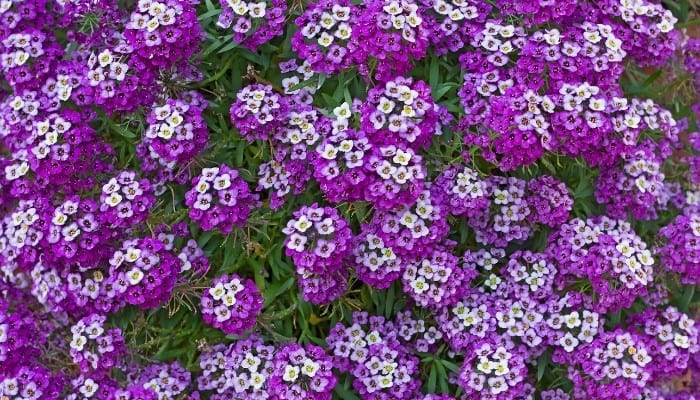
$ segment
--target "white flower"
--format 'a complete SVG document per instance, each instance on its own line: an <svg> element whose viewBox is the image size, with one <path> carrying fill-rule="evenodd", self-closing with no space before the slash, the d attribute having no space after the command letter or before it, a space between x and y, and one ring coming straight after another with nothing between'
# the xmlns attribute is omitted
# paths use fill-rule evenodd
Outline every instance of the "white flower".
<svg viewBox="0 0 700 400"><path fill-rule="evenodd" d="M123 199L121 195L117 192L112 192L105 200L105 201L110 207L114 207L121 203L122 199Z"/></svg>
<svg viewBox="0 0 700 400"><path fill-rule="evenodd" d="M331 144L330 143L326 143L320 153L322 158L329 160L334 160L338 152L338 149Z"/></svg>
<svg viewBox="0 0 700 400"><path fill-rule="evenodd" d="M298 378L300 370L301 369L297 366L287 365L286 364L283 376L283 380L286 382L295 382Z"/></svg>
<svg viewBox="0 0 700 400"><path fill-rule="evenodd" d="M290 237L287 246L288 249L293 250L300 252L304 251L307 240L308 240L306 236L301 235L297 233L293 233Z"/></svg>
<svg viewBox="0 0 700 400"><path fill-rule="evenodd" d="M497 289L502 280L500 280L502 279L493 273L489 275L489 276L483 284L493 290Z"/></svg>
<svg viewBox="0 0 700 400"><path fill-rule="evenodd" d="M301 368L301 373L312 378L314 377L316 373L320 368L320 364L312 360L307 358L308 359L305 359L303 364Z"/></svg>
<svg viewBox="0 0 700 400"><path fill-rule="evenodd" d="M127 274L127 279L131 285L136 285L141 282L144 276L144 274L139 268L135 267L134 266Z"/></svg>
<svg viewBox="0 0 700 400"><path fill-rule="evenodd" d="M295 221L293 225L296 230L303 233L307 231L312 225L312 222L308 220L308 218L304 215L302 215L299 219Z"/></svg>
<svg viewBox="0 0 700 400"><path fill-rule="evenodd" d="M232 8L235 13L239 15L245 15L248 11L248 5L244 2L242 1L234 7Z"/></svg>
<svg viewBox="0 0 700 400"><path fill-rule="evenodd" d="M141 250L137 248L128 248L126 252L125 257L128 262L132 262L132 263L136 261L140 258Z"/></svg>
<svg viewBox="0 0 700 400"><path fill-rule="evenodd" d="M381 97L377 108L379 110L385 114L388 114L392 112L395 107L396 103L394 101L390 100L385 97Z"/></svg>
<svg viewBox="0 0 700 400"><path fill-rule="evenodd" d="M58 210L56 210L53 217L52 222L55 225L60 226L64 225L67 221L68 217L65 214Z"/></svg>
<svg viewBox="0 0 700 400"><path fill-rule="evenodd" d="M175 110L167 119L166 117L166 122L172 127L176 127L180 125L183 121L184 120L182 116L176 111Z"/></svg>
<svg viewBox="0 0 700 400"><path fill-rule="evenodd" d="M579 317L579 313L577 311L573 311L568 315L564 317L564 321L568 328L571 329L575 328L581 325L581 321Z"/></svg>
<svg viewBox="0 0 700 400"><path fill-rule="evenodd" d="M74 334L72 340L70 344L71 349L74 349L78 351L82 351L84 347L87 342L87 338L86 337L79 334Z"/></svg>
<svg viewBox="0 0 700 400"><path fill-rule="evenodd" d="M105 67L109 65L113 60L112 54L111 53L109 49L105 49L105 50L98 54L97 59L101 67Z"/></svg>
<svg viewBox="0 0 700 400"><path fill-rule="evenodd" d="M688 336L677 333L676 333L673 340L675 345L678 347L686 349L690 347L689 339Z"/></svg>
<svg viewBox="0 0 700 400"><path fill-rule="evenodd" d="M217 191L221 190L225 190L231 186L230 174L221 174L223 175L217 177L214 181L214 187Z"/></svg>
<svg viewBox="0 0 700 400"><path fill-rule="evenodd" d="M215 300L219 300L226 294L226 290L225 290L222 282L218 282L214 287L209 288L208 292L212 297Z"/></svg>
<svg viewBox="0 0 700 400"><path fill-rule="evenodd" d="M222 304L214 308L214 313L216 316L216 320L219 322L224 322L230 319L231 318L231 314L230 310L227 306Z"/></svg>
<svg viewBox="0 0 700 400"><path fill-rule="evenodd" d="M397 15L402 13L402 9L398 2L397 1L393 1L389 4L384 6L383 9L385 12L391 15Z"/></svg>
<svg viewBox="0 0 700 400"><path fill-rule="evenodd" d="M339 4L334 4L332 8L332 11L334 19L338 21L345 21L349 20L350 16L350 8L345 6L337 5Z"/></svg>
<svg viewBox="0 0 700 400"><path fill-rule="evenodd" d="M567 332L567 334L559 340L559 344L563 347L566 352L572 352L576 347L579 343L578 339L571 334L571 332Z"/></svg>
<svg viewBox="0 0 700 400"><path fill-rule="evenodd" d="M399 148L396 152L396 153L392 159L393 162L399 164L403 166L407 166L408 165L410 161L412 156L410 152L405 152Z"/></svg>
<svg viewBox="0 0 700 400"><path fill-rule="evenodd" d="M352 27L348 24L349 23L343 22L339 24L338 24L337 28L334 34L334 36L342 40L346 40L350 38L352 33Z"/></svg>
<svg viewBox="0 0 700 400"><path fill-rule="evenodd" d="M430 288L430 285L426 282L424 277L418 277L418 278L410 283L410 285L413 289L416 294L421 294L426 291Z"/></svg>
<svg viewBox="0 0 700 400"><path fill-rule="evenodd" d="M257 390L261 389L265 382L266 381L265 376L260 373L256 372L251 373L251 374L249 382L252 384L253 390L257 391Z"/></svg>
<svg viewBox="0 0 700 400"><path fill-rule="evenodd" d="M332 44L334 40L334 36L331 35L326 32L322 32L318 39L318 44L323 47L328 47Z"/></svg>
<svg viewBox="0 0 700 400"><path fill-rule="evenodd" d="M344 103L337 107L333 109L333 112L336 117L341 118L349 118L351 114L351 110L349 105L346 101Z"/></svg>
<svg viewBox="0 0 700 400"><path fill-rule="evenodd" d="M257 371L258 367L261 363L261 359L251 353L247 353L246 356L241 364L241 368L242 367L252 372L253 372Z"/></svg>
<svg viewBox="0 0 700 400"><path fill-rule="evenodd" d="M400 223L408 228L413 228L415 223L418 219L418 216L408 211L404 212L399 221Z"/></svg>
<svg viewBox="0 0 700 400"><path fill-rule="evenodd" d="M206 193L209 189L210 188L210 184L207 181L200 179L199 182L195 188L195 189L198 193L202 194Z"/></svg>
<svg viewBox="0 0 700 400"><path fill-rule="evenodd" d="M85 380L85 381L79 390L81 394L82 394L87 398L89 398L93 396L97 391L99 387L99 384L98 384L93 380L89 378Z"/></svg>
<svg viewBox="0 0 700 400"><path fill-rule="evenodd" d="M250 12L251 17L256 18L263 18L266 14L266 2L262 2L254 3L252 2L247 4Z"/></svg>
<svg viewBox="0 0 700 400"><path fill-rule="evenodd" d="M334 26L336 22L334 16L327 12L323 12L320 18L320 25L325 29L329 30Z"/></svg>
<svg viewBox="0 0 700 400"><path fill-rule="evenodd" d="M480 357L479 361L476 368L481 372L485 374L490 374L493 369L496 365L490 361L487 357Z"/></svg>

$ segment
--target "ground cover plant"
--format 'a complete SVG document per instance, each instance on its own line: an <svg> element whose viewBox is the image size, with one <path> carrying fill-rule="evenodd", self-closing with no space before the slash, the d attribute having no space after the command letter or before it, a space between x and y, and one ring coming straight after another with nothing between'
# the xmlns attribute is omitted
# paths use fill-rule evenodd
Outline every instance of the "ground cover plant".
<svg viewBox="0 0 700 400"><path fill-rule="evenodd" d="M219 0L0 0L0 399L420 399L693 399L700 395L700 351L697 322L700 314L700 74L697 3L678 0L337 0Z"/></svg>

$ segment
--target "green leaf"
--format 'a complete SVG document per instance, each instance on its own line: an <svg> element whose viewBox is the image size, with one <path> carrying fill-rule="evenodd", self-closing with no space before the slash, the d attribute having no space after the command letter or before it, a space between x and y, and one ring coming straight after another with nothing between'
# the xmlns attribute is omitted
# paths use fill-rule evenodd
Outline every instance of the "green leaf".
<svg viewBox="0 0 700 400"><path fill-rule="evenodd" d="M692 299L695 293L695 286L693 285L689 285L685 287L679 306L679 309L684 312L688 312L688 309Z"/></svg>
<svg viewBox="0 0 700 400"><path fill-rule="evenodd" d="M431 366L428 381L427 387L428 393L435 393L435 391L437 380L437 370L434 366L435 364L434 362Z"/></svg>
<svg viewBox="0 0 700 400"><path fill-rule="evenodd" d="M277 281L268 286L265 292L265 300L264 307L271 305L278 296L288 290L294 283L295 279L294 277L289 277L286 281L282 282Z"/></svg>
<svg viewBox="0 0 700 400"><path fill-rule="evenodd" d="M537 365L537 380L539 383L542 379L549 361L549 355L545 352L538 358Z"/></svg>

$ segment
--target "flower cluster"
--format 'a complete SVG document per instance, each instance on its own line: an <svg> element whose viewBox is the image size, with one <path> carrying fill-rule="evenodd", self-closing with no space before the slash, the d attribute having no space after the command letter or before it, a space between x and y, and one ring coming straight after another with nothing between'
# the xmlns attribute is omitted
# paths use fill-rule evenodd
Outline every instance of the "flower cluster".
<svg viewBox="0 0 700 400"><path fill-rule="evenodd" d="M313 3L294 21L299 28L292 38L292 47L298 53L298 57L307 61L312 69L317 72L331 74L339 72L349 67L357 60L363 60L357 38L352 35L357 23L358 11L357 7L346 0L339 1L321 0L317 3Z"/></svg>
<svg viewBox="0 0 700 400"><path fill-rule="evenodd" d="M666 242L656 250L660 257L661 263L670 270L678 273L684 283L693 284L700 284L700 216L695 208L689 208L682 214L677 217L659 231L659 236Z"/></svg>
<svg viewBox="0 0 700 400"><path fill-rule="evenodd" d="M259 313L262 308L263 300L262 296L252 280L248 279L242 280L240 276L235 275L223 275L214 279L210 288L204 292L201 298L201 310L204 321L227 334L240 335L254 326Z"/></svg>
<svg viewBox="0 0 700 400"><path fill-rule="evenodd" d="M286 227L281 231L286 235L285 244L285 254L292 258L300 279L299 283L302 289L302 295L309 301L316 303L327 303L341 295L345 288L342 279L345 269L344 259L351 253L352 249L351 245L352 233L346 220L341 217L336 210L330 207L321 207L315 203L310 206L304 206L293 214L294 218L288 221ZM307 281L312 284L307 285Z"/></svg>
<svg viewBox="0 0 700 400"><path fill-rule="evenodd" d="M122 361L121 357L126 353L126 349L122 335L121 330L117 328L108 329L105 325L106 316L97 314L92 314L81 319L75 324L71 326L70 330L72 334L72 338L70 342L70 354L73 362L78 365L83 372L103 370L101 371L108 371L111 367L118 366Z"/></svg>
<svg viewBox="0 0 700 400"><path fill-rule="evenodd" d="M266 0L258 2L247 2L243 0L219 0L223 9L216 24L222 28L230 28L233 24L233 41L255 52L262 45L283 33L287 3L281 0Z"/></svg>
<svg viewBox="0 0 700 400"><path fill-rule="evenodd" d="M649 149L639 148L631 154L625 153L621 154L622 162L618 168L603 169L596 183L596 198L599 203L606 204L606 211L611 218L623 218L630 215L638 219L657 219L658 215L657 210L664 210L670 197L666 190L664 173L661 169L663 159Z"/></svg>
<svg viewBox="0 0 700 400"><path fill-rule="evenodd" d="M136 225L146 220L156 200L150 182L146 179L136 180L136 173L132 171L122 171L115 178L111 178L108 182L103 185L100 197L100 213L101 222L107 226L112 227L126 227Z"/></svg>
<svg viewBox="0 0 700 400"><path fill-rule="evenodd" d="M228 346L221 344L211 347L200 355L199 365L203 372L197 379L197 384L200 391L211 392L210 399L215 400L221 400L233 398L250 399L264 398L269 396L268 387L268 381L277 368L273 360L276 350L274 346L266 345L260 336L252 335Z"/></svg>
<svg viewBox="0 0 700 400"><path fill-rule="evenodd" d="M171 399L179 395L187 393L191 378L191 373L187 371L184 367L177 362L167 364L152 364L145 368L139 380L142 384L144 388L151 389L156 395L156 400L164 400Z"/></svg>
<svg viewBox="0 0 700 400"><path fill-rule="evenodd" d="M386 289L400 276L403 269L403 261L401 257L397 256L391 247L387 246L381 238L375 234L365 230L356 240L353 251L355 271L359 279L371 286L380 289Z"/></svg>
<svg viewBox="0 0 700 400"><path fill-rule="evenodd" d="M165 166L175 162L185 164L189 162L202 151L206 144L209 134L202 116L203 110L206 106L206 101L198 92L190 92L191 102L180 98L166 100L165 104L154 106L147 120L149 125L145 132L144 139L149 149Z"/></svg>
<svg viewBox="0 0 700 400"><path fill-rule="evenodd" d="M429 146L433 135L440 132L438 106L432 101L430 87L424 82L398 76L383 84L370 89L367 96L367 101L359 108L362 116L361 125L363 130L373 144L386 146L398 143L403 143L415 149Z"/></svg>
<svg viewBox="0 0 700 400"><path fill-rule="evenodd" d="M531 229L528 218L531 212L527 202L526 191L526 182L514 177L507 178L498 176L491 176L485 180L484 190L485 194L490 201L490 209L485 210L484 212L469 219L469 225L476 231L476 240L481 243L505 248L509 242L526 240L531 235Z"/></svg>
<svg viewBox="0 0 700 400"><path fill-rule="evenodd" d="M268 389L272 398L289 399L331 400L332 392L336 384L337 379L332 370L333 364L331 359L322 348L314 345L302 346L298 344L288 344L277 350L274 359L274 371L270 376L268 382Z"/></svg>
<svg viewBox="0 0 700 400"><path fill-rule="evenodd" d="M133 55L138 56L143 62L165 69L179 61L187 62L197 49L203 33L197 19L194 4L186 0L166 0L162 2L147 0L139 0L137 4L137 11L132 12L124 34L127 41L133 48Z"/></svg>
<svg viewBox="0 0 700 400"><path fill-rule="evenodd" d="M593 308L600 312L613 311L630 306L637 296L644 294L647 286L653 279L653 271L654 259L645 242L637 235L629 224L623 221L602 217L585 220L575 219L560 226L558 230L553 232L549 239L552 244L547 251L554 261L559 271L565 278L557 283L562 288L573 279L584 277L591 281L596 297Z"/></svg>
<svg viewBox="0 0 700 400"><path fill-rule="evenodd" d="M681 374L685 371L692 357L700 351L698 330L693 319L686 314L681 312L675 307L670 306L663 310L655 309L649 309L630 318L630 322L644 328L643 332L653 338L648 344L649 355L654 361L653 379L661 376L670 377ZM647 358L645 354L635 353L634 358Z"/></svg>
<svg viewBox="0 0 700 400"><path fill-rule="evenodd" d="M595 339L597 335L603 331L601 315L592 309L590 300L575 294L566 294L555 302L552 302L548 308L546 316L546 322L552 333L551 338L551 344L558 347L553 356L563 358L567 356L559 352L562 350L567 353L574 351L581 346L589 344Z"/></svg>
<svg viewBox="0 0 700 400"><path fill-rule="evenodd" d="M363 199L367 190L368 172L366 165L368 161L370 152L373 146L369 141L364 131L356 131L352 129L345 129L341 130L334 127L333 134L323 139L316 149L318 155L314 162L314 177L319 183L322 190L329 201L338 202L345 200L354 201ZM335 109L338 114L349 112L349 107L345 104ZM339 117L335 120L337 125L346 124L348 120Z"/></svg>
<svg viewBox="0 0 700 400"><path fill-rule="evenodd" d="M367 59L361 65L360 71L365 74L369 73L367 64L375 64L374 78L380 81L389 81L396 75L402 75L409 71L412 60L419 60L425 57L429 43L428 33L421 10L417 4L411 0L374 0L366 3L363 12L358 19L358 24L354 28L360 48L361 54L366 54Z"/></svg>
<svg viewBox="0 0 700 400"><path fill-rule="evenodd" d="M527 372L523 350L517 347L510 340L498 338L494 341L484 340L475 345L475 349L465 354L465 360L459 373L459 384L465 391L465 395L470 397L508 399L519 398L525 394L524 378Z"/></svg>
<svg viewBox="0 0 700 400"><path fill-rule="evenodd" d="M415 202L407 206L398 207L391 211L379 211L374 214L371 223L372 230L401 257L408 259L416 258L416 254L427 254L440 243L447 244L443 242L448 232L447 213L448 208L445 204L445 198L439 191L432 190L423 190Z"/></svg>
<svg viewBox="0 0 700 400"><path fill-rule="evenodd" d="M574 356L574 360L569 368L569 377L574 385L574 397L579 398L599 398L603 396L613 396L627 398L633 398L640 393L651 377L648 366L653 364L654 359L650 356L647 342L643 336L618 329L613 331L602 333L592 343L581 346Z"/></svg>
<svg viewBox="0 0 700 400"><path fill-rule="evenodd" d="M238 130L241 136L250 142L257 140L263 140L275 134L283 125L289 111L288 100L279 94L274 92L272 87L260 84L254 84L245 87L236 94L236 100L231 106L230 110L232 123Z"/></svg>
<svg viewBox="0 0 700 400"><path fill-rule="evenodd" d="M476 276L475 270L463 270L459 264L459 258L450 253L447 249L438 249L425 255L417 260L407 264L402 276L404 291L420 305L426 307L450 306L462 298L468 287L468 282Z"/></svg>
<svg viewBox="0 0 700 400"><path fill-rule="evenodd" d="M442 400L468 399L694 399L700 392L700 352L696 288L700 280L700 137L698 129L700 48L683 2L655 0L396 0L338 1L200 0L0 0L0 305L0 396L3 400L320 399L342 398Z"/></svg>
<svg viewBox="0 0 700 400"><path fill-rule="evenodd" d="M387 146L376 146L372 148L364 164L367 174L367 188L365 192L365 200L369 201L375 207L380 210L391 210L401 206L410 204L417 200L424 187L424 180L426 176L426 170L422 163L422 157L411 148L404 145L389 145Z"/></svg>
<svg viewBox="0 0 700 400"><path fill-rule="evenodd" d="M110 267L108 276L105 284L113 289L105 295L114 300L121 299L128 304L135 305L143 309L151 309L159 306L170 297L180 271L180 262L170 251L166 250L165 245L159 240L151 238L125 240L120 249L115 251L109 261Z"/></svg>
<svg viewBox="0 0 700 400"><path fill-rule="evenodd" d="M339 323L332 328L330 333L326 340L332 352L335 367L343 371L348 371L354 378L352 385L363 397L391 396L397 398L410 398L416 394L419 383L414 377L418 370L418 360L398 340L397 333L393 328L392 324L387 322L383 317L371 316L363 312L354 312L352 318L353 324L349 326Z"/></svg>
<svg viewBox="0 0 700 400"><path fill-rule="evenodd" d="M235 226L241 227L245 225L251 211L259 205L259 195L251 192L247 182L240 177L238 171L223 164L218 167L204 168L199 176L192 179L192 188L185 194L185 202L189 208L189 215L191 219L199 223L203 230L210 230L219 229L222 233L227 234L231 232Z"/></svg>

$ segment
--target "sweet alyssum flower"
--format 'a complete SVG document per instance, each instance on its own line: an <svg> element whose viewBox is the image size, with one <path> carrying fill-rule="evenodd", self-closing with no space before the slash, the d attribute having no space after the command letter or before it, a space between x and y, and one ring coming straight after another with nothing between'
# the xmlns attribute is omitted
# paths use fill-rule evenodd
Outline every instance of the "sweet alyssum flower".
<svg viewBox="0 0 700 400"><path fill-rule="evenodd" d="M199 176L192 179L192 188L185 194L185 202L189 208L190 218L199 223L204 230L220 229L223 234L229 234L236 226L241 227L245 224L250 212L259 205L259 196L251 192L247 182L240 177L238 171L224 164L218 167L204 168Z"/></svg>
<svg viewBox="0 0 700 400"><path fill-rule="evenodd" d="M263 298L253 281L249 279L243 279L237 275L223 275L214 279L210 288L204 291L201 300L201 310L204 321L227 334L240 335L254 326L258 315L262 308Z"/></svg>

